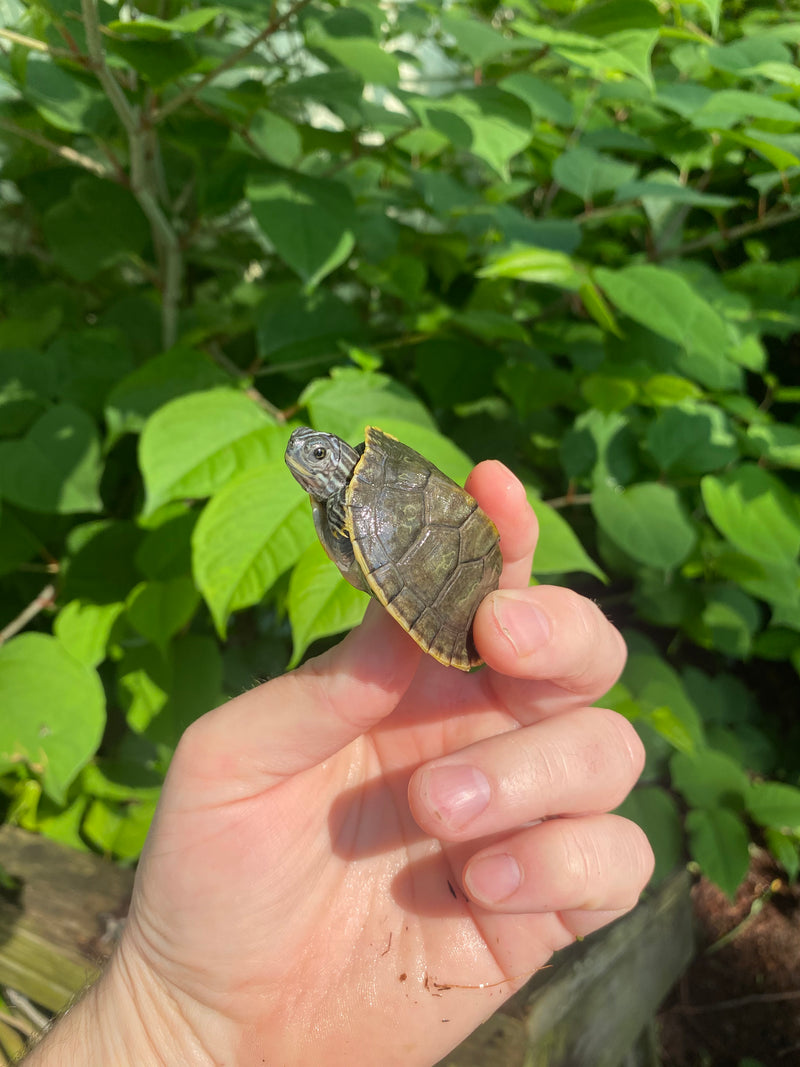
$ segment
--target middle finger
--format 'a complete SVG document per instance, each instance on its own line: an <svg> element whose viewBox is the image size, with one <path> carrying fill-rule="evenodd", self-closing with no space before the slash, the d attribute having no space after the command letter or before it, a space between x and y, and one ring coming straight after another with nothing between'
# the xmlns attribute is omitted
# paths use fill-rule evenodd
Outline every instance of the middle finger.
<svg viewBox="0 0 800 1067"><path fill-rule="evenodd" d="M478 741L452 754L425 764L414 773L409 784L409 803L415 819L422 829L441 840L460 841L503 832L526 823L554 816L606 812L616 807L626 796L641 773L644 762L643 746L631 724L617 713L601 708L583 708Z"/></svg>

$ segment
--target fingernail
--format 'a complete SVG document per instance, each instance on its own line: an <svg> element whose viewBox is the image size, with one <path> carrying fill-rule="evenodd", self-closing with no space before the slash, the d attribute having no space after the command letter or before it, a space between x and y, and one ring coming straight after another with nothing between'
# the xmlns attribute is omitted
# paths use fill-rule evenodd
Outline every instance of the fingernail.
<svg viewBox="0 0 800 1067"><path fill-rule="evenodd" d="M516 654L520 656L526 656L536 651L548 642L551 636L551 627L549 617L530 601L527 594L509 590L495 596L492 601L496 622L513 647Z"/></svg>
<svg viewBox="0 0 800 1067"><path fill-rule="evenodd" d="M460 829L475 817L485 810L491 797L491 789L487 778L475 767L446 765L429 769L424 775L421 791L431 811L444 823L452 829Z"/></svg>
<svg viewBox="0 0 800 1067"><path fill-rule="evenodd" d="M508 854L497 854L473 860L465 870L464 880L468 893L474 900L490 904L494 904L504 901L518 889L522 880L521 870L516 860Z"/></svg>

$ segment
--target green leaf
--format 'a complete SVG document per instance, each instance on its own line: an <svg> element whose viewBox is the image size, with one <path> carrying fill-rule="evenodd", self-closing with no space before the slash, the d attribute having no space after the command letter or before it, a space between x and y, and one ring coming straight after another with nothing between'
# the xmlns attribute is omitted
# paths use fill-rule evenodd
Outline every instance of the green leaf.
<svg viewBox="0 0 800 1067"><path fill-rule="evenodd" d="M691 755L695 750L693 736L680 716L675 713L671 707L665 706L654 708L645 716L645 721L663 738L674 748L680 752Z"/></svg>
<svg viewBox="0 0 800 1067"><path fill-rule="evenodd" d="M568 63L587 70L602 81L618 81L620 75L628 74L640 80L649 88L653 83L650 62L651 54L659 35L657 27L624 29L598 37L519 19L514 22L516 30L539 41Z"/></svg>
<svg viewBox="0 0 800 1067"><path fill-rule="evenodd" d="M436 424L424 404L408 389L384 374L344 367L334 369L329 377L314 379L300 396L300 404L308 410L312 425L321 431L334 433L355 444L362 442L365 425L375 425L386 430L385 421L389 419L410 423L435 431Z"/></svg>
<svg viewBox="0 0 800 1067"><path fill-rule="evenodd" d="M395 85L398 80L398 62L394 56L383 49L374 36L379 29L363 11L341 9L319 22L314 19L309 20L305 27L306 40L311 49L324 51L342 65L356 72L365 82L386 85Z"/></svg>
<svg viewBox="0 0 800 1067"><path fill-rule="evenodd" d="M120 260L141 254L151 237L149 225L138 203L128 190L111 182L92 177L85 177L73 182L69 197L58 200L42 218L42 228L48 244L59 266L79 282L85 282L95 278L104 268Z"/></svg>
<svg viewBox="0 0 800 1067"><path fill-rule="evenodd" d="M111 441L115 440L124 433L140 431L148 417L160 407L176 397L229 384L230 378L206 354L196 349L179 346L165 353L152 357L131 373L121 377L107 396L105 410Z"/></svg>
<svg viewBox="0 0 800 1067"><path fill-rule="evenodd" d="M692 124L702 128L725 129L754 117L796 125L800 119L800 110L783 101L773 99L763 93L729 89L718 91L709 96L702 106L691 115Z"/></svg>
<svg viewBox="0 0 800 1067"><path fill-rule="evenodd" d="M171 755L185 730L203 714L224 702L225 697L222 691L222 661L216 640L208 635L189 633L172 639L169 650L170 687L168 700L148 725L146 733L149 740L165 753Z"/></svg>
<svg viewBox="0 0 800 1067"><path fill-rule="evenodd" d="M49 398L56 392L55 371L52 362L34 350L9 348L4 351L0 350L0 437L13 437L24 432L49 404Z"/></svg>
<svg viewBox="0 0 800 1067"><path fill-rule="evenodd" d="M131 370L134 366L132 355L119 331L115 329L104 329L94 326L91 330L61 331L56 339L50 346L47 354L57 374L58 392L61 400L73 403L98 419L102 416L105 397L117 381Z"/></svg>
<svg viewBox="0 0 800 1067"><path fill-rule="evenodd" d="M91 668L97 667L104 659L111 630L116 620L124 609L124 604L120 602L99 605L76 599L68 602L57 615L54 624L54 633L61 644L75 659Z"/></svg>
<svg viewBox="0 0 800 1067"><path fill-rule="evenodd" d="M674 471L678 473L701 473L718 470L733 462L738 456L737 443L729 420L723 411L716 405L686 400L662 411L648 429L646 436L647 446L662 470Z"/></svg>
<svg viewBox="0 0 800 1067"><path fill-rule="evenodd" d="M702 721L679 676L659 654L654 645L640 634L635 632L625 632L629 655L622 680L641 707L653 727L675 747L690 755L704 744Z"/></svg>
<svg viewBox="0 0 800 1067"><path fill-rule="evenodd" d="M140 439L139 460L147 495L144 515L150 515L167 501L183 498L202 498L210 495L237 474L283 455L289 433L272 421L255 402L240 392L223 388L178 397L156 411L146 423Z"/></svg>
<svg viewBox="0 0 800 1067"><path fill-rule="evenodd" d="M611 191L631 181L639 171L637 166L619 161L611 157L597 152L592 149L578 146L567 150L554 161L552 169L553 178L564 188L573 193L585 202L592 202L598 194Z"/></svg>
<svg viewBox="0 0 800 1067"><path fill-rule="evenodd" d="M645 397L653 404L660 407L670 407L680 403L685 400L699 399L701 395L700 391L694 383L685 378L668 374L656 374L641 384L641 390Z"/></svg>
<svg viewBox="0 0 800 1067"><path fill-rule="evenodd" d="M690 756L682 752L676 752L669 761L672 787L680 792L690 807L724 807L742 811L744 806L744 799L749 787L749 781L741 765L729 756L711 749L700 749Z"/></svg>
<svg viewBox="0 0 800 1067"><path fill-rule="evenodd" d="M304 291L296 281L271 285L256 309L256 332L259 355L272 363L278 361L302 361L320 357L327 360L339 344L348 340L357 341L363 336L363 326L354 308L328 289L318 289L309 293Z"/></svg>
<svg viewBox="0 0 800 1067"><path fill-rule="evenodd" d="M539 284L552 285L576 292L586 281L585 271L575 264L570 256L562 252L538 247L516 247L510 252L504 252L495 256L483 267L477 273L480 278L512 278Z"/></svg>
<svg viewBox="0 0 800 1067"><path fill-rule="evenodd" d="M718 886L732 899L745 876L749 867L748 835L746 827L736 815L724 808L694 809L685 816L691 854L705 875Z"/></svg>
<svg viewBox="0 0 800 1067"><path fill-rule="evenodd" d="M168 580L144 582L135 587L128 599L125 610L130 624L141 634L160 647L164 647L172 636L186 626L191 619L199 602L199 595L190 577L177 577Z"/></svg>
<svg viewBox="0 0 800 1067"><path fill-rule="evenodd" d="M43 634L29 633L14 638L0 648L0 705L4 708L0 721L0 773L9 770L15 763L25 762L41 779L44 790L56 803L65 804L67 789L80 770L94 754L101 740L105 723L105 699L102 685L95 671L73 658L55 638Z"/></svg>
<svg viewBox="0 0 800 1067"><path fill-rule="evenodd" d="M213 497L201 514L192 536L193 568L197 583L210 609L219 633L224 636L227 619L232 611L257 603L281 573L291 567L315 537L308 498L288 472L282 458L278 461L250 470L232 479Z"/></svg>
<svg viewBox="0 0 800 1067"><path fill-rule="evenodd" d="M17 518L11 509L7 507L3 510L0 505L0 576L16 571L22 563L26 563L41 547L40 541L28 526Z"/></svg>
<svg viewBox="0 0 800 1067"><path fill-rule="evenodd" d="M701 482L703 501L713 523L728 540L742 551L768 563L792 563L800 550L800 504L777 477L755 465L746 464L721 476L706 475Z"/></svg>
<svg viewBox="0 0 800 1067"><path fill-rule="evenodd" d="M800 146L796 144L796 139L791 137L783 137L777 134L771 134L757 128L750 128L744 131L726 131L724 135L725 139L744 146L761 156L779 171L788 170L800 164Z"/></svg>
<svg viewBox="0 0 800 1067"><path fill-rule="evenodd" d="M581 384L581 392L589 405L605 413L625 410L636 400L638 393L637 384L629 379L601 374L593 374L584 379Z"/></svg>
<svg viewBox="0 0 800 1067"><path fill-rule="evenodd" d="M546 119L558 125L570 127L574 124L574 107L570 100L550 83L526 72L516 72L499 81L499 87L505 91L517 96L527 104L534 116Z"/></svg>
<svg viewBox="0 0 800 1067"><path fill-rule="evenodd" d="M62 595L64 600L81 599L97 604L108 604L124 601L130 590L141 578L134 565L135 554L143 533L132 521L108 519L84 523L73 528L67 539L67 564Z"/></svg>
<svg viewBox="0 0 800 1067"><path fill-rule="evenodd" d="M503 35L477 19L458 14L442 14L439 21L443 30L454 39L459 49L474 66L482 66L490 59L508 52L521 45L526 48L530 46L511 37Z"/></svg>
<svg viewBox="0 0 800 1067"><path fill-rule="evenodd" d="M759 825L800 834L800 789L784 783L776 782L754 782L745 797L747 812Z"/></svg>
<svg viewBox="0 0 800 1067"><path fill-rule="evenodd" d="M256 147L261 156L280 166L290 167L296 164L302 152L303 144L299 133L293 124L281 116L269 111L264 110L255 112L248 125L247 131L249 142Z"/></svg>
<svg viewBox="0 0 800 1067"><path fill-rule="evenodd" d="M307 648L313 641L351 629L360 622L370 597L345 581L336 567L328 558L319 542L310 545L296 563L290 578L287 603L293 638L293 655L287 667L292 668L298 664Z"/></svg>
<svg viewBox="0 0 800 1067"><path fill-rule="evenodd" d="M157 800L133 801L122 806L95 799L90 805L82 824L82 831L98 849L121 860L129 862L138 858L141 852L156 809Z"/></svg>
<svg viewBox="0 0 800 1067"><path fill-rule="evenodd" d="M525 486L529 501L535 512L539 526L539 534L534 559L533 572L537 575L583 572L592 574L602 581L607 581L605 574L586 552L576 534L560 513L540 499L529 486Z"/></svg>
<svg viewBox="0 0 800 1067"><path fill-rule="evenodd" d="M521 99L500 89L487 86L480 87L444 98L408 97L407 102L422 124L447 138L454 148L469 152L483 161L505 180L510 180L509 161L530 143L532 135L530 110Z"/></svg>
<svg viewBox="0 0 800 1067"><path fill-rule="evenodd" d="M632 180L618 186L615 192L615 202L622 202L629 199L654 200L663 200L678 204L710 209L733 207L738 201L731 197L699 191L681 183L676 175L673 181L666 181L662 175L659 180L654 180L649 177L641 180Z"/></svg>
<svg viewBox="0 0 800 1067"><path fill-rule="evenodd" d="M111 107L95 83L58 65L50 57L31 51L28 56L25 75L24 94L46 122L60 130L70 132L94 131L99 124L111 120Z"/></svg>
<svg viewBox="0 0 800 1067"><path fill-rule="evenodd" d="M776 860L784 868L791 882L796 882L800 871L800 843L795 835L784 834L768 826L764 832L767 847Z"/></svg>
<svg viewBox="0 0 800 1067"><path fill-rule="evenodd" d="M64 514L100 511L99 483L102 469L99 443L94 422L81 410L69 404L60 404L43 414L21 440L0 443L0 496L32 511Z"/></svg>
<svg viewBox="0 0 800 1067"><path fill-rule="evenodd" d="M712 35L716 36L719 25L719 17L722 4L722 0L699 0L700 6L706 11L711 23Z"/></svg>
<svg viewBox="0 0 800 1067"><path fill-rule="evenodd" d="M777 423L751 425L747 430L747 438L754 446L758 454L776 464L795 469L800 469L800 427Z"/></svg>
<svg viewBox="0 0 800 1067"><path fill-rule="evenodd" d="M656 861L652 884L657 884L674 871L683 858L684 840L682 821L676 802L666 790L656 787L635 788L616 810L616 814L632 820L643 829L653 849Z"/></svg>
<svg viewBox="0 0 800 1067"><path fill-rule="evenodd" d="M566 24L569 30L601 38L630 29L659 28L662 21L659 13L648 0L597 0L581 7L567 20Z"/></svg>
<svg viewBox="0 0 800 1067"><path fill-rule="evenodd" d="M313 288L328 274L342 264L354 248L355 205L347 187L336 181L319 179L296 173L252 176L247 185L246 193L257 223L273 245L278 256L299 275L309 288Z"/></svg>
<svg viewBox="0 0 800 1067"><path fill-rule="evenodd" d="M600 486L592 495L592 510L601 528L610 539L634 559L646 564L666 570L678 565L689 555L696 541L695 529L685 512L677 491L672 487L655 483L640 483L622 491Z"/></svg>
<svg viewBox="0 0 800 1067"><path fill-rule="evenodd" d="M152 16L140 16L134 20L112 20L107 27L110 31L130 37L153 41L167 40L175 34L192 34L202 29L222 13L223 8L200 8L185 12L174 19L166 20Z"/></svg>
<svg viewBox="0 0 800 1067"><path fill-rule="evenodd" d="M629 317L681 346L688 353L697 352L716 364L724 361L724 354L729 346L725 323L707 301L679 274L661 267L646 264L630 266L616 272L597 267L593 275L614 304Z"/></svg>
<svg viewBox="0 0 800 1067"><path fill-rule="evenodd" d="M117 667L117 684L120 703L125 712L127 724L135 733L143 733L167 704L173 681L171 665L163 653L152 644L127 647Z"/></svg>

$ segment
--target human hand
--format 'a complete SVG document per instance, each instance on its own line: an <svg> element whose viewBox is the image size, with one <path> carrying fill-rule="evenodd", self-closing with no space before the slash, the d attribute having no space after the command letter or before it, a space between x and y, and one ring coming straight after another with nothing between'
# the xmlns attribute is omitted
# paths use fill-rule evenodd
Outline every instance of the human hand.
<svg viewBox="0 0 800 1067"><path fill-rule="evenodd" d="M473 472L468 487L500 529L504 563L501 590L487 597L476 616L474 634L486 667L467 675L434 662L377 606L371 605L363 624L334 649L298 670L252 690L197 720L178 745L139 869L130 916L121 944L87 1008L110 1053L96 1063L177 1064L432 1064L465 1037L557 949L633 907L653 868L650 848L638 827L610 813L631 789L643 765L642 747L632 727L617 714L588 706L613 684L625 663L623 640L594 604L563 588L527 586L537 527L519 482L498 463L483 463Z"/></svg>

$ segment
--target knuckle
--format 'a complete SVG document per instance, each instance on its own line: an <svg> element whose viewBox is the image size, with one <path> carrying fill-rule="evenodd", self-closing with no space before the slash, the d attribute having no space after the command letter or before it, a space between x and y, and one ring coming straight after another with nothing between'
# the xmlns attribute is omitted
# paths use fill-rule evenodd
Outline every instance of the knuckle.
<svg viewBox="0 0 800 1067"><path fill-rule="evenodd" d="M607 709L596 709L602 718L609 753L612 753L614 766L624 780L626 794L640 776L644 767L646 756L644 746L634 727L625 717L614 711Z"/></svg>
<svg viewBox="0 0 800 1067"><path fill-rule="evenodd" d="M562 684L578 695L605 693L619 678L625 663L627 652L623 638L596 603L572 591L568 591L564 624L571 636L570 647L575 649L574 663L564 673Z"/></svg>
<svg viewBox="0 0 800 1067"><path fill-rule="evenodd" d="M603 865L599 852L595 835L581 833L566 820L562 826L562 845L564 856L563 873L564 883L562 890L565 899L580 902L579 906L591 906L590 902L594 897L597 884L602 877Z"/></svg>

